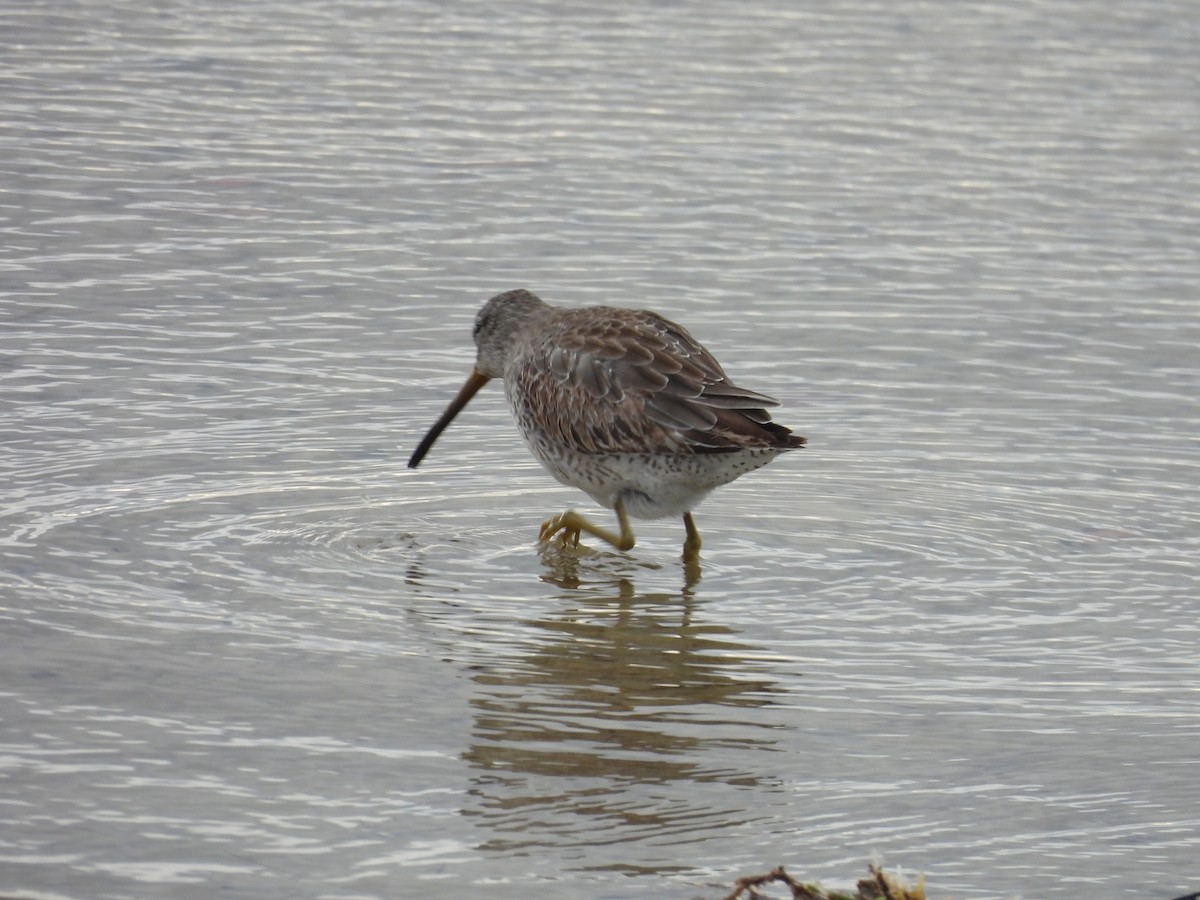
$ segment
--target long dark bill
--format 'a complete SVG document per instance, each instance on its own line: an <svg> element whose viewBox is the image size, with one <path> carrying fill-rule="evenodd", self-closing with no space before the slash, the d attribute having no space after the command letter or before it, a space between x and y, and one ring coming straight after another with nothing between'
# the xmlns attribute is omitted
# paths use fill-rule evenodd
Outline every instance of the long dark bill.
<svg viewBox="0 0 1200 900"><path fill-rule="evenodd" d="M476 369L472 371L466 382L441 416L424 437L414 452L408 463L408 468L416 468L420 463L441 433L479 390L490 380L489 376L484 375Z"/></svg>

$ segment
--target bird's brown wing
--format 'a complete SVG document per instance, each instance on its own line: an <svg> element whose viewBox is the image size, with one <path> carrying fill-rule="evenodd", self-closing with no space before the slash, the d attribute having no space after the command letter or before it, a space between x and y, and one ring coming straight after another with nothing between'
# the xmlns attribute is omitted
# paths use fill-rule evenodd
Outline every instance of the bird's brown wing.
<svg viewBox="0 0 1200 900"><path fill-rule="evenodd" d="M772 422L765 408L779 403L768 396L731 384L717 360L684 328L652 312L597 307L573 311L544 332L507 377L519 417L527 417L549 439L584 453L629 453L688 454L756 448L784 449L802 446L805 440Z"/></svg>

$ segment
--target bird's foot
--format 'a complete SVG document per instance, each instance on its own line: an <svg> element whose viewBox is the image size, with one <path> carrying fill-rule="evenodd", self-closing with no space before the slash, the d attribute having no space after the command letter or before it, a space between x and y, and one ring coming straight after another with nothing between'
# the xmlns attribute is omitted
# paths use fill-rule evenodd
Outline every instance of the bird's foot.
<svg viewBox="0 0 1200 900"><path fill-rule="evenodd" d="M685 563L694 564L699 563L701 544L701 539L690 512L684 513L683 517L686 533L682 556Z"/></svg>
<svg viewBox="0 0 1200 900"><path fill-rule="evenodd" d="M552 540L557 535L562 546L578 547L581 533L586 522L579 514L572 510L548 518L541 525L539 531L539 541L544 543Z"/></svg>
<svg viewBox="0 0 1200 900"><path fill-rule="evenodd" d="M634 546L634 536L629 526L623 504L619 500L615 506L621 531L617 534L595 525L574 510L570 510L549 518L542 523L539 532L539 541L548 542L557 535L564 546L578 547L581 532L585 532L606 542L619 550L628 551Z"/></svg>

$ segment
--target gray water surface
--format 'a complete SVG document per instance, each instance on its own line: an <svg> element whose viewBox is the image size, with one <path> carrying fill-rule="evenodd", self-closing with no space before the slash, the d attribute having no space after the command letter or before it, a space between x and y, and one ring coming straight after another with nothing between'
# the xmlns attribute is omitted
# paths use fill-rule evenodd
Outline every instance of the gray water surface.
<svg viewBox="0 0 1200 900"><path fill-rule="evenodd" d="M1200 887L1200 151L1200 15L1192 2L806 3L357 3L47 3L0 12L0 895L36 900L111 898L721 898L736 878L785 864L797 877L848 886L872 857L926 878L930 898L1171 897ZM680 523L639 523L632 553L537 546L539 521L569 506L611 520L540 470L524 449L496 385L477 398L415 472L404 461L471 367L471 320L487 296L519 285L566 306L605 303L652 308L686 324L743 384L781 398L777 418L811 443L717 493L696 512L706 549L698 578L680 563Z"/></svg>

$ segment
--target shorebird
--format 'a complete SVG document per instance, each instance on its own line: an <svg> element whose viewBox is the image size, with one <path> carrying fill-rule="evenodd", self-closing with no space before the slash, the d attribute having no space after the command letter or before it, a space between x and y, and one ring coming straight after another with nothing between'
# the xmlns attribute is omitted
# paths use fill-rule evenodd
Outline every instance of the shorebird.
<svg viewBox="0 0 1200 900"><path fill-rule="evenodd" d="M536 459L560 482L578 488L617 515L618 532L597 526L572 509L542 522L538 538L545 543L558 535L565 544L577 546L582 531L627 552L636 543L628 518L653 519L681 514L685 529L684 560L695 563L702 543L691 512L713 489L765 465L782 452L803 447L807 439L772 421L765 408L779 404L769 396L733 385L715 358L685 328L653 312L610 307L556 308L523 288L502 293L488 300L475 319L476 364L465 384L415 450L407 466L416 468L444 429L488 380L501 378L518 427Z"/></svg>

